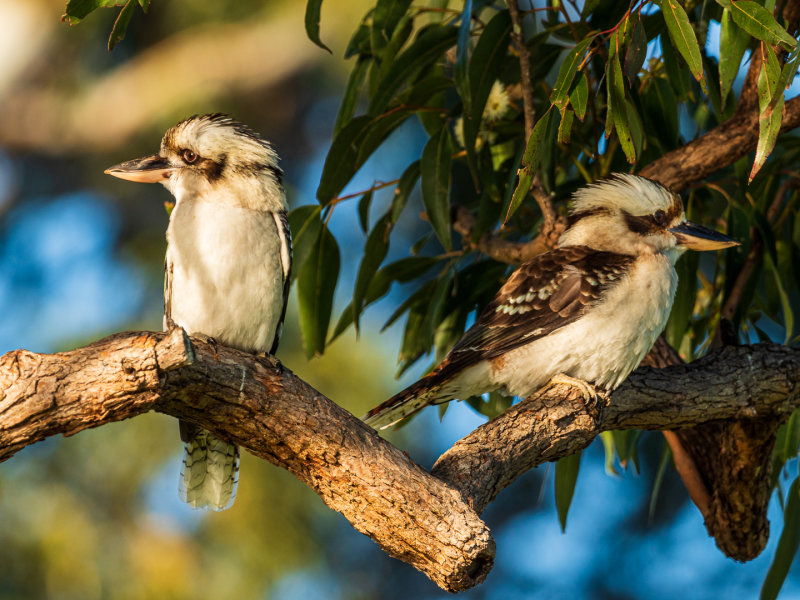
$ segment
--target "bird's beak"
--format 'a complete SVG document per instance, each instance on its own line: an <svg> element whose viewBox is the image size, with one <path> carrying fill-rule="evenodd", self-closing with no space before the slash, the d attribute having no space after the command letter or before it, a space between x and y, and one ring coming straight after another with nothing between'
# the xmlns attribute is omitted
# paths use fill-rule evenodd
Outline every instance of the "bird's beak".
<svg viewBox="0 0 800 600"><path fill-rule="evenodd" d="M149 156L124 162L110 167L104 171L107 174L123 179L136 182L155 183L168 179L174 170L166 158L156 154Z"/></svg>
<svg viewBox="0 0 800 600"><path fill-rule="evenodd" d="M718 232L689 221L684 222L668 230L675 235L678 245L690 249L699 251L724 249L732 246L741 245L737 241L725 235Z"/></svg>

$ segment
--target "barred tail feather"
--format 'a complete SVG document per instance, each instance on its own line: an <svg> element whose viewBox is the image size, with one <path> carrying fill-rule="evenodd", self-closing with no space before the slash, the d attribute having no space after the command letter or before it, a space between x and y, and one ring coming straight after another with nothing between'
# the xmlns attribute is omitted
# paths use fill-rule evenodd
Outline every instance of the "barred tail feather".
<svg viewBox="0 0 800 600"><path fill-rule="evenodd" d="M445 402L454 397L446 388L447 381L442 381L441 372L437 369L368 412L361 419L367 424L376 429L384 429L389 427L429 405Z"/></svg>
<svg viewBox="0 0 800 600"><path fill-rule="evenodd" d="M186 443L179 491L181 499L192 507L219 511L230 507L234 500L238 481L239 461L239 452L238 447L218 438L206 430L192 426L186 427L187 423L181 422L182 437Z"/></svg>

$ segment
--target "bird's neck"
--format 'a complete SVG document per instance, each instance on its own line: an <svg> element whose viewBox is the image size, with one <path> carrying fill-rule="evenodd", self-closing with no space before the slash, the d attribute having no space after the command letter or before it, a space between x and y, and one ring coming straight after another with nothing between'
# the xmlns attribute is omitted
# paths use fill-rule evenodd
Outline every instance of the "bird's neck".
<svg viewBox="0 0 800 600"><path fill-rule="evenodd" d="M178 204L193 202L212 202L218 204L258 211L273 212L285 211L287 207L286 199L282 186L270 177L237 177L211 182L203 178L185 178L172 182L167 186L175 197Z"/></svg>

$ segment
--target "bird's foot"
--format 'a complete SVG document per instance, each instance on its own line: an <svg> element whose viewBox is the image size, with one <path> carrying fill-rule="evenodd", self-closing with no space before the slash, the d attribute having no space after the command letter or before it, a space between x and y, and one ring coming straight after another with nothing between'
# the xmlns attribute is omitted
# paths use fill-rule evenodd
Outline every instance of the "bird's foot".
<svg viewBox="0 0 800 600"><path fill-rule="evenodd" d="M563 373L559 373L550 380L549 385L553 385L560 384L569 386L578 389L587 407L592 407L599 401L599 394L597 388L591 384L583 380L571 377Z"/></svg>
<svg viewBox="0 0 800 600"><path fill-rule="evenodd" d="M218 342L214 337L210 336L200 333L192 335L202 341L211 345L215 354L218 352Z"/></svg>

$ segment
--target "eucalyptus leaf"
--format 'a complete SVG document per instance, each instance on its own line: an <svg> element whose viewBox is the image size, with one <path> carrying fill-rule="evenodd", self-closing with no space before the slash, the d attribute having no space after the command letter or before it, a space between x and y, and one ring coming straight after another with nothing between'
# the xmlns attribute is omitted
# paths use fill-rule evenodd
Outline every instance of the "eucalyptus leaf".
<svg viewBox="0 0 800 600"><path fill-rule="evenodd" d="M337 241L324 224L320 229L316 242L305 264L300 271L297 281L298 314L304 349L308 358L323 354L331 315L334 294L338 278L340 263L340 255Z"/></svg>
<svg viewBox="0 0 800 600"><path fill-rule="evenodd" d="M322 42L320 38L320 26L321 8L322 0L307 0L305 16L305 27L308 38L316 45L332 54L332 52L329 47Z"/></svg>
<svg viewBox="0 0 800 600"><path fill-rule="evenodd" d="M568 513L574 493L580 467L581 452L566 456L558 460L555 467L555 501L560 525L563 533L565 533Z"/></svg>
<svg viewBox="0 0 800 600"><path fill-rule="evenodd" d="M429 219L434 231L445 250L450 250L452 246L451 236L449 195L450 191L452 150L449 131L444 126L438 134L431 138L425 146L422 153L421 166L422 198Z"/></svg>
<svg viewBox="0 0 800 600"><path fill-rule="evenodd" d="M730 9L734 22L750 35L771 45L779 44L790 51L798 44L775 19L769 11L757 3L750 0L739 0L731 3Z"/></svg>
<svg viewBox="0 0 800 600"><path fill-rule="evenodd" d="M669 35L675 47L684 59L695 79L699 82L706 92L703 73L703 66L698 42L691 24L685 11L678 0L661 0L660 4Z"/></svg>

